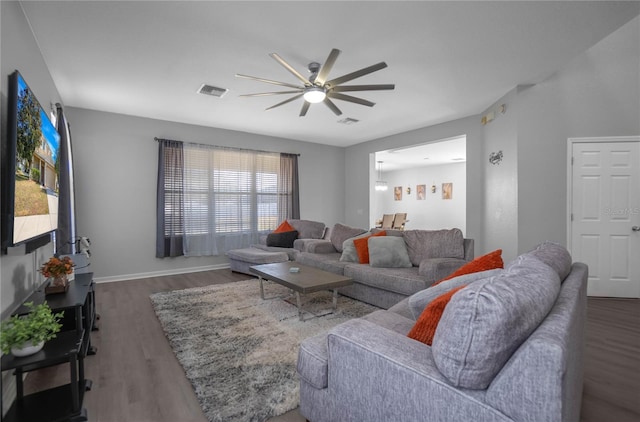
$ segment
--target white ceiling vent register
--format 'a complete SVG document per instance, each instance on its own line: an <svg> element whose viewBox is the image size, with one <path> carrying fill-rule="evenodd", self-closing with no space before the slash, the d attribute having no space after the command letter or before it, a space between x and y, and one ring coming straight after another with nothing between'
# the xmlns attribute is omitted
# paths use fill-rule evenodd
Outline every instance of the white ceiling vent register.
<svg viewBox="0 0 640 422"><path fill-rule="evenodd" d="M198 89L198 93L212 96L216 97L221 98L228 92L228 89L221 88L206 84L202 84L200 88Z"/></svg>

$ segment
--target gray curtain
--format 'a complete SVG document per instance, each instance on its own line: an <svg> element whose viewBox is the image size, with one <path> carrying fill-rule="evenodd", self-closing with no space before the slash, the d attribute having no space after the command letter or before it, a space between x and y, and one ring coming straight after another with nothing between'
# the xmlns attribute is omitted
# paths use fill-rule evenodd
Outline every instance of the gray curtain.
<svg viewBox="0 0 640 422"><path fill-rule="evenodd" d="M283 221L286 219L300 219L299 191L298 170L298 154L280 153L280 169L278 179L279 217L278 221Z"/></svg>
<svg viewBox="0 0 640 422"><path fill-rule="evenodd" d="M69 125L64 114L62 107L60 103L56 104L57 112L57 130L60 136L60 145L57 159L59 168L58 183L59 187L58 200L58 226L55 238L56 242L55 248L56 254L76 254L76 230L75 207L73 169L73 163Z"/></svg>
<svg viewBox="0 0 640 422"><path fill-rule="evenodd" d="M157 191L157 212L156 257L174 257L183 255L184 227L184 190L183 171L184 163L183 142L160 139L156 139L159 144Z"/></svg>

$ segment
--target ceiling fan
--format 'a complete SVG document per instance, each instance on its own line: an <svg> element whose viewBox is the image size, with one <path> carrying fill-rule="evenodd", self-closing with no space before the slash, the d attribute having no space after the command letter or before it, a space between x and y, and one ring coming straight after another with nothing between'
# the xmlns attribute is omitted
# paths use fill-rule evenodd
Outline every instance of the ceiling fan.
<svg viewBox="0 0 640 422"><path fill-rule="evenodd" d="M313 61L307 66L311 74L307 79L283 59L276 52L269 55L296 77L303 85L298 85L240 74L236 74L236 77L248 79L295 89L295 90L280 91L239 95L243 97L256 97L287 94L296 94L291 97L266 109L269 110L283 105L302 97L304 101L299 116L305 116L311 104L322 102L337 115L342 115L341 111L331 99L345 101L371 107L376 104L364 99L345 94L344 92L380 90L391 90L395 89L395 84L341 85L344 83L388 67L384 61L373 65L327 81L328 76L341 51L333 48L323 65Z"/></svg>

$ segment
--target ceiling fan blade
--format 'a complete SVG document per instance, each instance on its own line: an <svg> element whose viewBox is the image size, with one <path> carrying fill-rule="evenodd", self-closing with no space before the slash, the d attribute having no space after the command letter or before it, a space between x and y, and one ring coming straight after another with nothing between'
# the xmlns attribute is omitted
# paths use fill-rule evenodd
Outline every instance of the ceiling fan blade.
<svg viewBox="0 0 640 422"><path fill-rule="evenodd" d="M360 85L340 86L336 86L332 88L333 93L334 92L360 91L384 90L393 90L396 86L393 84L376 84L374 85Z"/></svg>
<svg viewBox="0 0 640 422"><path fill-rule="evenodd" d="M298 94L286 100L265 109L266 110L270 110L274 108L278 107L293 101L303 96L303 94Z"/></svg>
<svg viewBox="0 0 640 422"><path fill-rule="evenodd" d="M300 112L299 117L304 117L306 114L310 106L310 103L306 101L304 101Z"/></svg>
<svg viewBox="0 0 640 422"><path fill-rule="evenodd" d="M256 97L267 96L283 94L296 94L304 91L301 88L300 90L292 91L284 91L272 92L260 93L248 94L238 95L241 97Z"/></svg>
<svg viewBox="0 0 640 422"><path fill-rule="evenodd" d="M387 67L387 64L385 62L381 62L365 68L364 68L348 74L342 76L329 81L326 84L334 87L343 83L366 75L382 69Z"/></svg>
<svg viewBox="0 0 640 422"><path fill-rule="evenodd" d="M310 85L311 84L307 78L306 78L296 70L277 54L275 53L270 53L270 56L276 60L291 73L299 79L302 83L306 85Z"/></svg>
<svg viewBox="0 0 640 422"><path fill-rule="evenodd" d="M253 80L266 83L294 88L303 89L301 86L288 83L261 78L245 75L239 74L234 75L239 78L241 78Z"/></svg>
<svg viewBox="0 0 640 422"><path fill-rule="evenodd" d="M340 50L333 48L322 66L314 82L316 84L322 86L325 82L337 58L341 52Z"/></svg>
<svg viewBox="0 0 640 422"><path fill-rule="evenodd" d="M340 109L327 97L322 101L337 115L340 116L342 113Z"/></svg>
<svg viewBox="0 0 640 422"><path fill-rule="evenodd" d="M362 105L371 107L375 105L375 103L359 98L339 93L338 93L333 92L328 94L329 97L336 99L350 102L355 103Z"/></svg>

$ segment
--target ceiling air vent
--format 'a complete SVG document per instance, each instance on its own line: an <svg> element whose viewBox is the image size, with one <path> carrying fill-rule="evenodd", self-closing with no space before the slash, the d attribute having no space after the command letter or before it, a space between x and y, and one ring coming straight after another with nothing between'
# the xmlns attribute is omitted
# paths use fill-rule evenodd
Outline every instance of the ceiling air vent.
<svg viewBox="0 0 640 422"><path fill-rule="evenodd" d="M205 84L201 84L203 85L198 89L198 93L212 96L216 97L221 98L228 92L228 89L221 88L210 85Z"/></svg>
<svg viewBox="0 0 640 422"><path fill-rule="evenodd" d="M338 121L338 123L342 124L349 125L359 122L359 120L358 119L348 118L348 117Z"/></svg>

